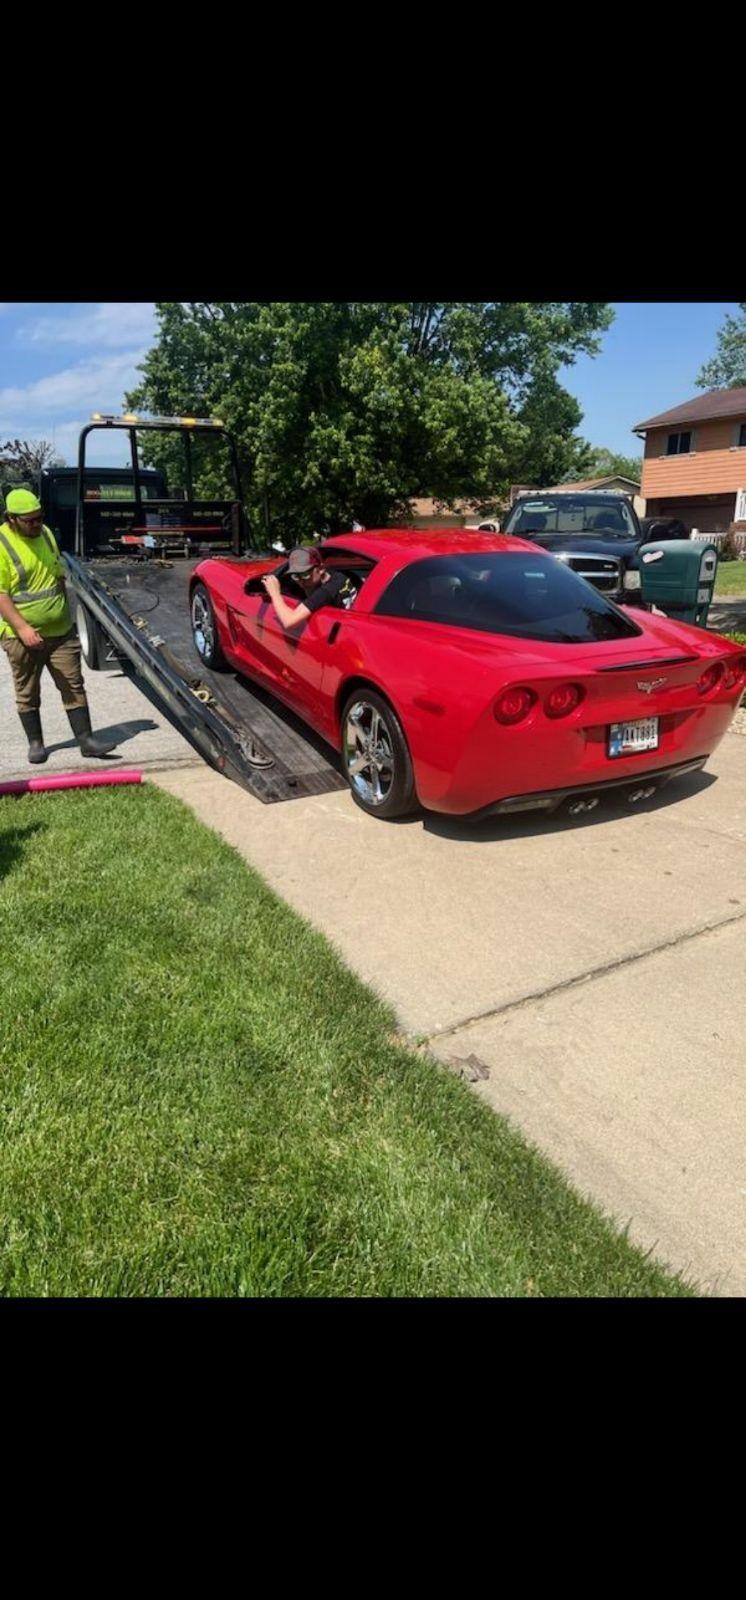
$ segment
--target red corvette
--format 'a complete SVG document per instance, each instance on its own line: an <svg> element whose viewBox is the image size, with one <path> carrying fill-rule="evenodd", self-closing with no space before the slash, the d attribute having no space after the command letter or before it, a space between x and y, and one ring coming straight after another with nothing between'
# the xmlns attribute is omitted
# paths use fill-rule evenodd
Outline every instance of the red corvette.
<svg viewBox="0 0 746 1600"><path fill-rule="evenodd" d="M451 530L434 534L405 531L370 532L332 537L320 548L324 565L348 577L346 603L316 610L297 634L283 630L261 584L262 576L275 571L287 602L303 603L284 560L205 559L194 571L190 599L194 642L207 667L228 666L260 682L338 750L356 802L373 816L394 817L418 806L455 815L556 807L567 799L575 812L591 807L606 788L621 787L641 799L669 777L702 766L727 730L746 682L746 656L740 648L698 628L641 611L618 608L552 556L519 539Z"/></svg>

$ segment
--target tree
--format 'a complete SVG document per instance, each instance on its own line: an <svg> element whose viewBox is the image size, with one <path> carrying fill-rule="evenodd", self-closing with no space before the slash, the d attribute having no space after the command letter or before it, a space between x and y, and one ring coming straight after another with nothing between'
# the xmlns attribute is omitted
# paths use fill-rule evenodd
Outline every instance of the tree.
<svg viewBox="0 0 746 1600"><path fill-rule="evenodd" d="M604 447L591 447L586 468L582 476L593 478L616 475L640 482L642 470L642 457L627 456ZM571 481L569 473L563 481Z"/></svg>
<svg viewBox="0 0 746 1600"><path fill-rule="evenodd" d="M289 542L313 532L337 531L355 518L372 527L406 514L411 498L431 495L448 507L462 497L487 504L505 496L510 482L531 472L557 474L578 463L585 448L574 434L582 413L556 379L556 371L581 353L594 354L614 314L604 304L396 303L278 303L160 303L158 340L141 367L143 382L125 398L128 408L161 414L220 415L236 436L248 485L249 514ZM179 442L147 434L142 455L168 472ZM200 492L217 492L217 477L202 474Z"/></svg>
<svg viewBox="0 0 746 1600"><path fill-rule="evenodd" d="M704 388L730 388L746 386L746 302L739 303L739 316L728 314L718 334L718 349L714 357L702 367L696 379L697 386Z"/></svg>
<svg viewBox="0 0 746 1600"><path fill-rule="evenodd" d="M64 465L63 459L57 454L54 446L47 440L23 440L15 439L0 443L0 474L4 480L20 485L31 484L38 489L40 474L43 467L53 465Z"/></svg>

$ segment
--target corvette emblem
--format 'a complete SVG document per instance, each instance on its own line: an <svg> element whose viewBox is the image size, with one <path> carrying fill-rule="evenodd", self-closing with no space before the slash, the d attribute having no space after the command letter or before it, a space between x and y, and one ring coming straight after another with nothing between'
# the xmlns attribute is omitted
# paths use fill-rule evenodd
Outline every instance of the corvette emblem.
<svg viewBox="0 0 746 1600"><path fill-rule="evenodd" d="M647 694L651 694L656 689L662 686L667 682L667 678L663 677L651 680L638 680L637 685L638 689Z"/></svg>

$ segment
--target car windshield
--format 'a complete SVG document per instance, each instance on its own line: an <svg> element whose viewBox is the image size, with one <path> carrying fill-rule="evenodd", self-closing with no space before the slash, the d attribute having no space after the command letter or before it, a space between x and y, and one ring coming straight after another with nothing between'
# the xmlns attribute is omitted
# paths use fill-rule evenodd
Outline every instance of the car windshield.
<svg viewBox="0 0 746 1600"><path fill-rule="evenodd" d="M604 538L636 538L636 528L629 506L621 496L609 497L574 497L566 493L526 498L516 503L505 522L504 532L519 537L542 533L579 534L592 534Z"/></svg>
<svg viewBox="0 0 746 1600"><path fill-rule="evenodd" d="M380 614L550 642L583 643L639 636L640 628L595 589L550 555L507 551L425 558L407 565L393 579L374 609Z"/></svg>

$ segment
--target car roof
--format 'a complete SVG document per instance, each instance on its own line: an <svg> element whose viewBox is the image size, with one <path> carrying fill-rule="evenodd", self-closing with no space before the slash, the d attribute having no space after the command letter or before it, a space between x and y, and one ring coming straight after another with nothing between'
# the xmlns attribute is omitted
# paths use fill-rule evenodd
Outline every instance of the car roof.
<svg viewBox="0 0 746 1600"><path fill-rule="evenodd" d="M526 541L508 536L484 534L458 528L444 528L440 530L394 529L367 530L363 533L338 534L322 541L324 548L333 551L336 547L354 552L376 560L383 556L404 557L413 560L448 554L477 554L492 551L503 553L513 550L526 550Z"/></svg>

